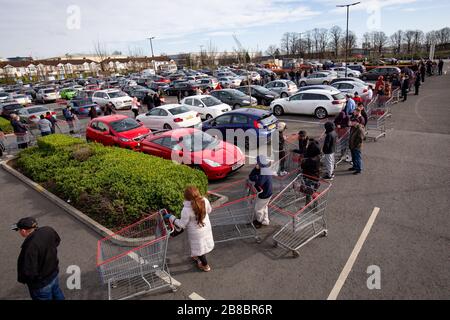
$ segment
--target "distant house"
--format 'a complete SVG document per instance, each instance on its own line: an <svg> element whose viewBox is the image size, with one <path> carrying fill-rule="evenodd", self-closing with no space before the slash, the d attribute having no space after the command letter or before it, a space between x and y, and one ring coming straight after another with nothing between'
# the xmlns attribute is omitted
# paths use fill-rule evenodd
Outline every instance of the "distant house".
<svg viewBox="0 0 450 320"><path fill-rule="evenodd" d="M172 60L167 57L128 57L126 58L109 58L105 59L102 63L105 68L110 72L121 72L125 71L130 72L134 72L141 71L147 69L154 69L163 71L169 69L176 69L176 63Z"/></svg>

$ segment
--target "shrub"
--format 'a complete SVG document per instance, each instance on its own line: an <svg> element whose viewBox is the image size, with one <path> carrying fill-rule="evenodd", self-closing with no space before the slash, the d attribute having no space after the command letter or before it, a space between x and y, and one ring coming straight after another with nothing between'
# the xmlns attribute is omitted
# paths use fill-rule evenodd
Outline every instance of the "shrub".
<svg viewBox="0 0 450 320"><path fill-rule="evenodd" d="M0 129L6 134L13 133L13 128L9 120L6 119L2 117L0 117Z"/></svg>
<svg viewBox="0 0 450 320"><path fill-rule="evenodd" d="M98 144L88 144L79 139L56 135L50 135L38 140L38 146L21 152L17 163L18 169L33 180L46 186L49 190L70 203L100 223L111 229L116 230L139 220L151 211L165 208L179 216L183 203L183 191L189 185L196 185L204 195L207 191L207 178L201 171L192 169L183 165L178 165L170 161L124 149L104 147Z"/></svg>

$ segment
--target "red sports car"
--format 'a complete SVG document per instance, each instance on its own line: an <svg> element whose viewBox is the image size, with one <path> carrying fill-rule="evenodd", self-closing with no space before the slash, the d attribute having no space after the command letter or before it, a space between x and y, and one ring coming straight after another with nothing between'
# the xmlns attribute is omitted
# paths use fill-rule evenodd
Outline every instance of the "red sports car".
<svg viewBox="0 0 450 320"><path fill-rule="evenodd" d="M190 166L201 170L206 174L209 180L216 180L225 178L231 173L236 171L243 167L245 163L245 157L241 150L234 145L217 139L206 133L196 129L190 128L183 128L159 133L146 137L140 144L141 151L151 155L160 157Z"/></svg>
<svg viewBox="0 0 450 320"><path fill-rule="evenodd" d="M138 145L145 137L151 133L151 130L139 123L135 120L124 115L113 115L111 116L100 117L91 120L86 129L86 140L89 142L94 141L102 144L106 146L116 146L133 150L139 150Z"/></svg>

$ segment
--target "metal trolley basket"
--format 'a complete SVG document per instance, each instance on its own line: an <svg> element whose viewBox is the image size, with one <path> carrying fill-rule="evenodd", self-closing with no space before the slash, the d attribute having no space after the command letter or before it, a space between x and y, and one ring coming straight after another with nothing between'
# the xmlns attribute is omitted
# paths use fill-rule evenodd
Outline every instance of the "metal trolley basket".
<svg viewBox="0 0 450 320"><path fill-rule="evenodd" d="M272 219L284 225L273 237L274 244L293 252L294 256L298 256L299 249L314 239L322 235L326 236L328 232L325 216L327 205L329 192L331 188L331 184L323 180L318 181L303 175L298 175L296 179L292 182L269 203L269 213Z"/></svg>
<svg viewBox="0 0 450 320"><path fill-rule="evenodd" d="M162 215L158 212L132 225L125 228L110 236L98 241L97 256L97 268L100 274L102 283L108 285L108 298L111 300L120 300L127 299L156 290L168 287L175 291L166 262L166 256L168 241L170 233L163 219Z"/></svg>
<svg viewBox="0 0 450 320"><path fill-rule="evenodd" d="M210 194L219 194L227 197L227 202L216 208L214 208L209 216L215 241L217 243L225 242L242 239L253 238L259 243L260 239L257 235L256 229L253 224L254 214L254 206L256 194L252 184L247 180L239 180L239 181L231 183L223 187L210 191Z"/></svg>

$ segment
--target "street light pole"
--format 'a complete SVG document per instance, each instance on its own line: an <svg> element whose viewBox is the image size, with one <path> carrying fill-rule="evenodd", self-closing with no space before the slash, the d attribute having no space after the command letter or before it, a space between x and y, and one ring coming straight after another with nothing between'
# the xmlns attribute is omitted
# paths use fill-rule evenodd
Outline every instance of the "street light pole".
<svg viewBox="0 0 450 320"><path fill-rule="evenodd" d="M153 68L156 76L156 67L154 57L154 53L153 49L152 40L156 38L154 37L149 37L151 49L152 56Z"/></svg>
<svg viewBox="0 0 450 320"><path fill-rule="evenodd" d="M349 10L351 6L355 6L361 3L362 2L357 2L355 3L343 5L337 5L338 8L346 7L347 11L347 18L346 37L346 41L345 60L345 76L347 79L348 67L348 59L349 33Z"/></svg>

